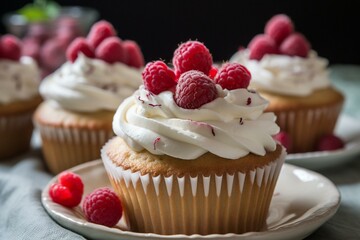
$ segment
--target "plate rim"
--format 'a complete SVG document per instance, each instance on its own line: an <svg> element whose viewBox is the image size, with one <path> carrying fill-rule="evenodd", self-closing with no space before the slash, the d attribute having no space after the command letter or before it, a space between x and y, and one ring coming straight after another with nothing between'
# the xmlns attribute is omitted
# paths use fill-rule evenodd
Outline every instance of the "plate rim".
<svg viewBox="0 0 360 240"><path fill-rule="evenodd" d="M180 234L172 235L163 235L152 233L141 233L124 230L117 228L110 228L85 221L87 220L78 221L68 217L64 214L52 209L49 203L56 204L49 200L48 190L51 184L56 181L59 174L55 175L42 190L41 198L41 202L46 211L55 222L75 233L88 237L96 238L99 237L103 237L103 231L113 236L125 237L128 239L144 238L163 239L216 239L241 239L244 237L265 237L271 235L277 235L296 231L299 225L305 226L313 229L306 235L301 235L305 237L309 235L333 216L337 211L340 205L341 197L339 190L333 182L321 174L317 172L301 167L287 163L284 163L283 168L290 168L288 171L292 169L301 169L316 176L324 181L325 180L332 188L336 194L333 197L333 201L316 210L311 216L296 222L265 231L259 232L249 232L241 234L230 233L224 234L219 234L201 235L197 234L189 235ZM91 161L81 164L67 170L70 171L77 172L86 170L88 168L92 168L104 165L103 164L101 159ZM97 236L83 234L88 229L95 230L101 230ZM80 232L68 226L68 222L70 222L85 229L84 231Z"/></svg>

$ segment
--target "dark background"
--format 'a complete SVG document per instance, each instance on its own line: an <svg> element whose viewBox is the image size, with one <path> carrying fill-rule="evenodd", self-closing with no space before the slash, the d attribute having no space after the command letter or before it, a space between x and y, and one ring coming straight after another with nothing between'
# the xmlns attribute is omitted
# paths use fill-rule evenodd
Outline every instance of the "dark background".
<svg viewBox="0 0 360 240"><path fill-rule="evenodd" d="M296 30L303 33L309 40L319 55L329 59L330 64L342 63L347 64L360 64L359 10L357 1L323 0L284 0L280 1L268 0L235 1L225 0L218 1L192 0L164 1L108 0L58 0L59 4L68 6L72 5L89 6L98 10L101 18L109 21L114 25L122 39L132 39L137 41L141 47L146 61L161 59L170 62L173 52L179 43L190 39L202 41L211 51L215 61L222 61L230 58L240 45L247 45L254 35L263 32L265 22L273 15L279 13L285 13L293 19ZM17 0L15 1L3 1L0 14L18 9L30 1ZM2 23L1 24L0 33L6 32Z"/></svg>

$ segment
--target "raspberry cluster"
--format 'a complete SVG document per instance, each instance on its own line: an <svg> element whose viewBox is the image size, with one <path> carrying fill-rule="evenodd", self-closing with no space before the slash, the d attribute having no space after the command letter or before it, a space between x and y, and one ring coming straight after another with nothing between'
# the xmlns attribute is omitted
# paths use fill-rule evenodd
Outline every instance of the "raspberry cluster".
<svg viewBox="0 0 360 240"><path fill-rule="evenodd" d="M178 106L187 109L195 109L199 108L203 105L212 101L218 97L218 93L216 87L216 83L224 89L230 90L240 88L247 88L251 78L250 72L242 65L235 63L226 63L219 70L214 66L211 53L204 44L198 41L188 41L180 44L178 48L174 51L174 55L172 61L174 69L169 68L163 61L158 61L150 62L146 65L142 74L145 88L153 94L159 94L164 91L169 90L174 92L174 100Z"/></svg>
<svg viewBox="0 0 360 240"><path fill-rule="evenodd" d="M137 68L144 66L144 58L140 49L140 48L136 42L131 40L123 40L116 36L116 32L113 26L109 22L102 20L93 25L90 30L86 38L82 37L76 38L68 47L66 52L66 56L69 61L74 62L77 58L80 52L90 58L97 58L102 60L111 64L117 62L121 62L129 66Z"/></svg>
<svg viewBox="0 0 360 240"><path fill-rule="evenodd" d="M296 56L306 58L309 52L311 47L309 42L301 32L296 32L292 21L287 15L283 14L279 14L274 16L267 22L265 26L264 33L256 35L250 42L248 45L248 49L250 50L249 58L256 60L261 60L265 54L279 54L292 56Z"/></svg>

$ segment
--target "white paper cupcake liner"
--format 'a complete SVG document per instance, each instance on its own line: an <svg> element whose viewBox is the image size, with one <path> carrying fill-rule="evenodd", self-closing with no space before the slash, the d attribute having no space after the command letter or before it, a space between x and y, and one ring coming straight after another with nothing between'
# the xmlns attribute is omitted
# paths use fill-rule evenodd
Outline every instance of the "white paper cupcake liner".
<svg viewBox="0 0 360 240"><path fill-rule="evenodd" d="M332 133L334 129L339 115L342 108L342 103L330 107L326 107L314 109L308 109L292 111L282 112L275 112L277 118L277 122L281 129L289 133L292 139L292 152L304 152L313 151L317 140L325 133Z"/></svg>
<svg viewBox="0 0 360 240"><path fill-rule="evenodd" d="M39 130L42 141L42 148L45 159L45 161L51 172L55 174L72 167L82 163L100 158L100 151L103 145L114 135L112 131L105 130L101 130L69 128L61 128L36 124L36 126Z"/></svg>
<svg viewBox="0 0 360 240"><path fill-rule="evenodd" d="M115 165L106 154L106 144L102 151L102 158L110 180L114 188L120 196L124 206L124 214L132 231L145 232L152 232L160 234L198 234L227 233L231 232L238 233L260 230L266 220L269 206L275 185L285 157L285 150L278 159L265 166L246 173L238 172L231 174L218 175L214 174L207 176L200 174L196 176L185 175L181 176L165 176L161 175L155 176L148 174L143 175L139 172L124 169Z"/></svg>

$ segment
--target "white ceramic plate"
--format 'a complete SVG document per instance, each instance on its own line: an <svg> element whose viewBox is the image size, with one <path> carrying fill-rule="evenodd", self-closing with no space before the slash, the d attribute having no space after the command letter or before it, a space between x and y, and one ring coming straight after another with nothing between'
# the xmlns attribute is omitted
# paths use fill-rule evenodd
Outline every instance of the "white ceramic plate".
<svg viewBox="0 0 360 240"><path fill-rule="evenodd" d="M85 219L79 206L73 209L66 208L51 201L48 194L49 186L56 181L56 176L51 180L42 192L42 203L46 210L53 219L61 225L90 239L127 240L162 239L233 239L240 240L244 239L253 240L267 239L268 240L282 240L289 239L293 240L302 239L310 234L334 215L338 208L340 201L340 196L339 192L332 182L323 176L315 172L289 164L285 164L281 172L270 208L266 229L262 232L251 232L243 234L203 235L164 235L139 233L127 231L124 223L120 222L115 228L111 228L91 223L85 220ZM101 160L96 160L75 167L69 170L81 175L85 186L84 194L88 194L97 187L111 186Z"/></svg>
<svg viewBox="0 0 360 240"><path fill-rule="evenodd" d="M344 164L355 158L356 156L360 156L360 121L350 117L346 115L341 115L336 126L335 130L335 134L342 138L345 142L345 148L333 151L311 152L304 153L288 154L286 158L286 162L292 164L303 167L313 170L317 170L325 168L332 167L337 165Z"/></svg>

